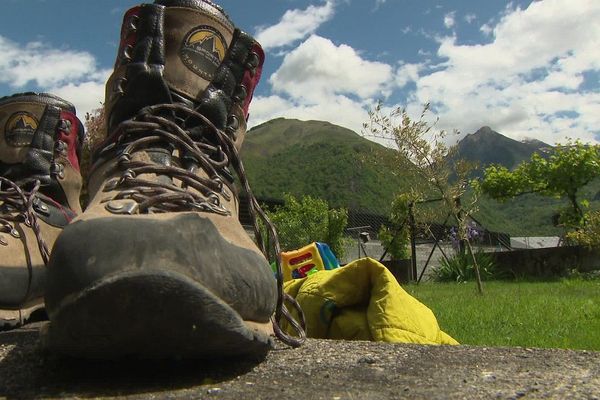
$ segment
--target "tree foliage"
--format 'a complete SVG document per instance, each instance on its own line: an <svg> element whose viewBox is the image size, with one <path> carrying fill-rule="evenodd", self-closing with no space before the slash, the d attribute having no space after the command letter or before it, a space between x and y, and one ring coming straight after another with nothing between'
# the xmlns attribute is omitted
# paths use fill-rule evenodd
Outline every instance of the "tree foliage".
<svg viewBox="0 0 600 400"><path fill-rule="evenodd" d="M105 112L104 105L90 112L86 113L84 120L84 125L86 129L86 133L84 141L82 144L82 154L80 162L80 169L83 180L83 185L80 198L80 203L84 209L88 202L87 179L91 164L91 157L94 147L102 141L106 136Z"/></svg>
<svg viewBox="0 0 600 400"><path fill-rule="evenodd" d="M591 248L600 248L600 211L591 211L584 214L584 222L579 229L568 233L567 237L571 242Z"/></svg>
<svg viewBox="0 0 600 400"><path fill-rule="evenodd" d="M392 141L398 152L398 161L395 167L401 173L409 166L415 169L419 179L419 186L412 189L424 196L429 196L433 193L439 197L444 207L454 218L458 226L458 235L466 244L466 248L475 268L479 293L483 293L478 265L467 235L467 228L470 215L475 211L477 196L472 196L470 205L461 204L460 198L467 191L469 176L477 166L470 162L460 159L453 161L457 146L447 146L447 133L443 130L435 130L435 123L430 123L426 120L429 110L429 104L425 106L418 120L412 119L404 108L397 108L386 113L380 102L369 114L370 122L363 124L363 129L368 136Z"/></svg>
<svg viewBox="0 0 600 400"><path fill-rule="evenodd" d="M569 207L561 213L562 223L569 227L578 227L584 223L584 211L587 201L581 200L579 195L582 188L600 175L600 145L587 145L578 140L574 141L569 140L565 145L558 144L554 151L547 158L535 152L529 162L523 162L511 171L501 166L491 166L485 169L484 177L479 186L482 192L497 200L505 200L528 193L538 193L545 196L566 198L569 203Z"/></svg>
<svg viewBox="0 0 600 400"><path fill-rule="evenodd" d="M277 230L282 251L296 250L313 242L323 242L328 244L339 259L344 256L345 246L344 232L348 221L348 214L346 209L330 209L326 201L308 196L304 196L299 200L291 194L284 194L284 206L277 207L274 211L268 213L269 217L274 224Z"/></svg>
<svg viewBox="0 0 600 400"><path fill-rule="evenodd" d="M410 239L409 234L409 229L408 220L410 203L414 200L409 193L402 193L393 200L389 217L390 225L388 226L383 225L378 234L383 246L389 253L393 260L398 260L410 258L409 248L408 248Z"/></svg>

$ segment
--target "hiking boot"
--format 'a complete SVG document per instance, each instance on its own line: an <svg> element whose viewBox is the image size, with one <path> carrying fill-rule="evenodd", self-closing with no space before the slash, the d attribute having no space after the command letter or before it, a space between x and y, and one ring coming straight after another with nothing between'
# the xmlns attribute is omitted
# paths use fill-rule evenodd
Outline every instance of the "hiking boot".
<svg viewBox="0 0 600 400"><path fill-rule="evenodd" d="M74 105L50 94L22 93L0 99L0 329L20 326L33 316L44 317L43 302L46 267L50 250L58 234L80 212L79 197L82 181L79 169L80 145L83 138L83 126L76 116Z"/></svg>
<svg viewBox="0 0 600 400"><path fill-rule="evenodd" d="M125 14L119 51L114 70L106 85L107 138L95 152L88 182L90 201L88 209L58 237L49 265L46 303L51 322L42 336L43 342L51 351L79 357L110 358L124 356L192 358L263 355L271 346L271 318L282 295L265 256L245 231L238 220L238 197L232 172L236 172L245 189L249 190L238 153L245 132L249 104L261 74L264 52L255 40L235 27L220 7L203 0L163 0L133 8Z"/></svg>

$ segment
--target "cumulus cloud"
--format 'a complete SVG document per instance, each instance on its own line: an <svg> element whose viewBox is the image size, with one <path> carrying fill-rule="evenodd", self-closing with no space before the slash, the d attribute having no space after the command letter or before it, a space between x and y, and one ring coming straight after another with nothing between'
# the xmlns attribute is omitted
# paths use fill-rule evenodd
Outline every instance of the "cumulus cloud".
<svg viewBox="0 0 600 400"><path fill-rule="evenodd" d="M488 36L492 34L493 30L493 29L488 23L484 24L480 27L480 31L485 35Z"/></svg>
<svg viewBox="0 0 600 400"><path fill-rule="evenodd" d="M109 72L97 69L95 57L88 52L56 48L41 42L31 42L23 45L12 41L0 36L0 83L4 84L16 91L31 90L48 91L64 98L75 104L80 115L99 107L104 96L103 91L104 84Z"/></svg>
<svg viewBox="0 0 600 400"><path fill-rule="evenodd" d="M339 94L353 97L359 99L365 99L387 93L393 80L393 68L387 64L363 59L352 47L343 44L337 45L330 40L313 34L303 43L284 57L282 64L269 80L275 93L282 93L307 103L316 104Z"/></svg>
<svg viewBox="0 0 600 400"><path fill-rule="evenodd" d="M330 40L313 34L285 56L280 67L268 80L273 94L269 96L256 97L253 101L249 123L251 127L276 117L298 118L304 120L325 120L358 131L364 122L368 120L368 111L375 103L376 99L385 98L396 85L396 72L391 65L365 59L351 47L343 44L337 45ZM402 74L407 82L414 77L413 70L418 67L406 64Z"/></svg>
<svg viewBox="0 0 600 400"><path fill-rule="evenodd" d="M438 127L451 131L456 128L465 133L471 133L485 125L516 139L536 138L552 144L564 140L567 136L595 142L600 135L600 86L596 78L600 73L600 60L597 56L600 40L600 1L582 0L573 8L567 0L546 0L542 2L533 2L525 9L512 6L501 11L495 20L491 20L480 29L490 35L484 44L466 44L454 35L437 39L437 51L433 54L420 53L424 61L389 64L370 60L359 51L345 44L336 44L330 40L313 34L286 55L278 70L270 76L271 95L254 99L250 124L256 124L278 116L306 119L324 119L358 131L368 118L367 111L377 100L383 99L386 107L404 106L417 117L424 103L430 102L435 113L440 119Z"/></svg>
<svg viewBox="0 0 600 400"><path fill-rule="evenodd" d="M255 126L278 117L293 118L303 120L321 120L330 122L360 132L360 128L364 122L368 120L368 110L375 104L367 102L360 102L343 95L332 95L318 103L307 103L299 99L289 98L285 98L279 95L274 95L265 97L255 97L252 104L249 126Z"/></svg>
<svg viewBox="0 0 600 400"><path fill-rule="evenodd" d="M437 71L420 77L417 83L416 98L419 102L433 101L443 123L470 133L482 125L487 125L518 138L537 137L552 143L564 140L566 135L592 141L600 126L598 85L591 91L582 90L585 72L600 71L600 59L595 55L600 45L600 27L595 23L600 17L600 4L591 0L579 2L578 7L569 7L565 0L547 0L543 2L534 2L526 9L517 8L507 12L493 29L493 42L483 45L459 45L455 37L447 37L440 40L438 56L445 60Z"/></svg>
<svg viewBox="0 0 600 400"><path fill-rule="evenodd" d="M468 23L470 24L477 19L477 16L475 14L471 13L464 15L464 20Z"/></svg>
<svg viewBox="0 0 600 400"><path fill-rule="evenodd" d="M456 13L455 10L444 15L444 26L449 29L455 26L455 17Z"/></svg>
<svg viewBox="0 0 600 400"><path fill-rule="evenodd" d="M402 88L411 82L416 82L419 78L419 72L423 69L423 64L401 63L396 73L395 82L398 88Z"/></svg>
<svg viewBox="0 0 600 400"><path fill-rule="evenodd" d="M379 9L379 7L381 7L384 3L385 5L386 0L375 0L375 10Z"/></svg>
<svg viewBox="0 0 600 400"><path fill-rule="evenodd" d="M31 83L41 86L48 86L57 84L70 79L79 79L95 69L95 59L90 53L49 48L41 42L32 42L22 46L0 36L0 81L15 88Z"/></svg>
<svg viewBox="0 0 600 400"><path fill-rule="evenodd" d="M259 28L255 36L265 49L269 49L281 47L289 45L310 35L316 31L320 25L332 18L334 14L335 4L335 0L327 0L324 5L318 6L312 5L303 10L297 9L286 11L278 23L271 26Z"/></svg>

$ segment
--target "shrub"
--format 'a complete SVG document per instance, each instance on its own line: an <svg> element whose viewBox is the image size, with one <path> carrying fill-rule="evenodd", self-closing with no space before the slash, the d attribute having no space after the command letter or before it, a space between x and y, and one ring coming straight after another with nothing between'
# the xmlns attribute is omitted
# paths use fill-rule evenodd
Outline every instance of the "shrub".
<svg viewBox="0 0 600 400"><path fill-rule="evenodd" d="M294 250L305 246L313 242L322 242L327 243L338 258L343 258L347 239L343 236L348 220L348 213L346 209L329 209L327 201L309 196L303 196L300 201L290 194L285 194L284 199L284 205L276 208L271 212L267 212L269 217L274 224L277 230L282 251Z"/></svg>
<svg viewBox="0 0 600 400"><path fill-rule="evenodd" d="M439 282L450 282L448 281L462 282L473 281L476 277L472 258L467 252L458 252L455 256L447 260L444 258L440 259L441 266L433 269L432 275L432 279ZM494 254L477 251L474 255L478 263L482 279L499 279L504 275L498 270L493 255Z"/></svg>
<svg viewBox="0 0 600 400"><path fill-rule="evenodd" d="M580 229L568 233L567 238L573 243L592 248L600 249L600 211L590 211L584 215L584 221Z"/></svg>

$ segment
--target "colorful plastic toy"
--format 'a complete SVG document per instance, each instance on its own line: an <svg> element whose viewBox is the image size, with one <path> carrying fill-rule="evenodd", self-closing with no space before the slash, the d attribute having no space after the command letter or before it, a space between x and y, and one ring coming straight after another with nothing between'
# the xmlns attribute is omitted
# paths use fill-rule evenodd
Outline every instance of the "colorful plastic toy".
<svg viewBox="0 0 600 400"><path fill-rule="evenodd" d="M282 252L282 269L284 281L288 281L292 279L304 278L320 270L330 270L340 267L339 262L327 244L318 242L314 242L300 249L287 252Z"/></svg>

